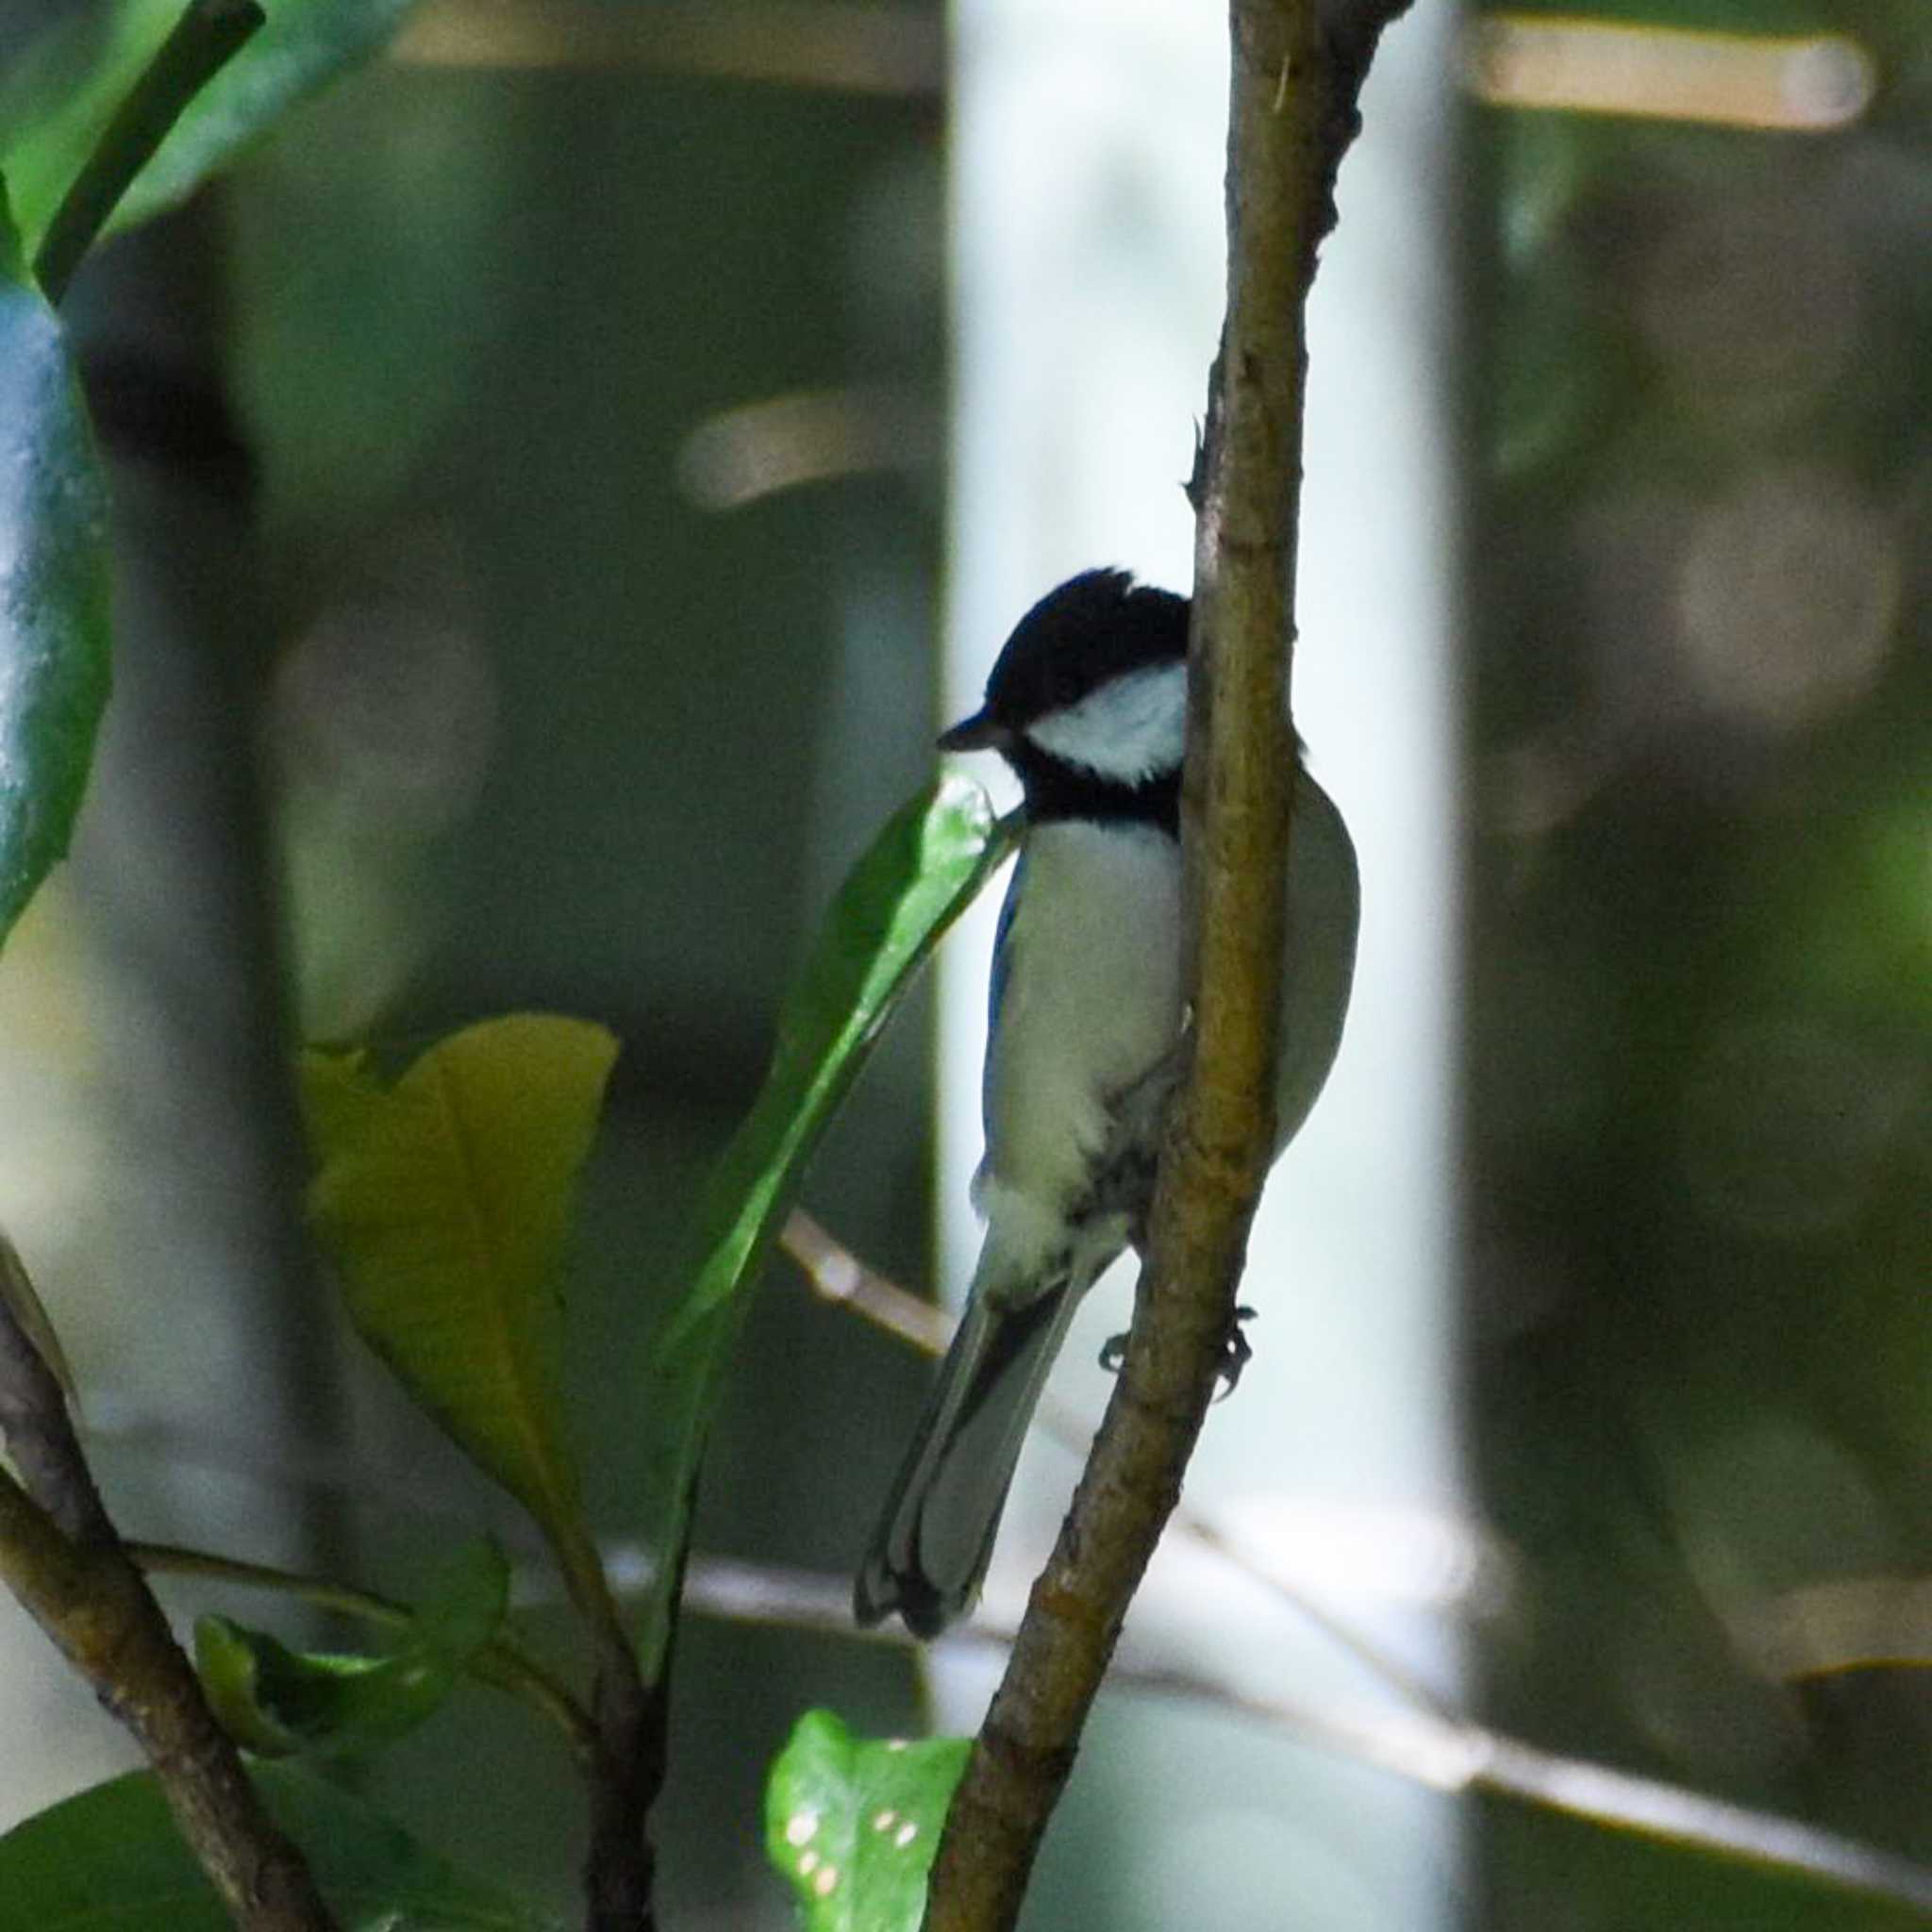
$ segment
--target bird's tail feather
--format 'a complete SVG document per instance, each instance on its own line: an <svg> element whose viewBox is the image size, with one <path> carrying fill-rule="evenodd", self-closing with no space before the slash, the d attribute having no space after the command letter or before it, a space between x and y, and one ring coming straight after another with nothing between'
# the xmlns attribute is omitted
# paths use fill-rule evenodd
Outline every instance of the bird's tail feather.
<svg viewBox="0 0 1932 1932"><path fill-rule="evenodd" d="M1078 1299L1068 1284L1015 1305L974 1291L859 1571L855 1588L855 1611L860 1624L871 1625L896 1610L917 1635L931 1638L965 1612L976 1597L1030 1419Z"/></svg>

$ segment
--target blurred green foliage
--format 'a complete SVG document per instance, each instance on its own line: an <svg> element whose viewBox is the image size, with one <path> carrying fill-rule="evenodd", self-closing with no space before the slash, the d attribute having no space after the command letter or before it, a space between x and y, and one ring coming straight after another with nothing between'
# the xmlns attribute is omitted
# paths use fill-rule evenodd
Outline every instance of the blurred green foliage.
<svg viewBox="0 0 1932 1932"><path fill-rule="evenodd" d="M1796 1668L1786 1639L1812 1585L1924 1575L1932 1564L1932 1249L1925 870L1932 729L1932 498L1925 478L1932 286L1924 242L1932 196L1932 16L1910 5L1673 8L1667 24L1757 33L1846 31L1875 64L1870 108L1840 129L1806 135L1489 110L1471 128L1478 227L1491 245L1478 288L1470 707L1465 1268L1476 1472L1512 1570L1481 1646L1489 1714L1544 1741L1828 1824L1922 1860L1932 1856L1932 1703L1923 1669ZM1830 1908L1721 1869L1697 1877L1613 1842L1580 1853L1574 1829L1491 1810L1481 1842L1488 1925L1891 1924L1873 1907ZM1603 7L1593 14L1658 22L1657 8Z"/></svg>
<svg viewBox="0 0 1932 1932"><path fill-rule="evenodd" d="M55 10L8 62L0 77L0 166L9 187L20 228L32 255L62 197L131 87L180 18L186 0L98 0L98 4ZM387 42L413 0L273 0L265 27L245 53L193 99L120 204L110 226L128 227L181 202L205 177L275 126L290 107Z"/></svg>
<svg viewBox="0 0 1932 1932"><path fill-rule="evenodd" d="M0 1896L0 1932L46 1932L46 1928L105 1923L139 1924L147 1932L228 1932L232 1920L189 1854L152 1776L142 1772L99 1785L32 1818L0 1839L0 1863L8 1881ZM375 1932L405 1920L458 1932L557 1932L557 1923L496 1890L462 1875L370 1807L318 1777L285 1766L260 1766L253 1777L274 1820L303 1850L343 1932Z"/></svg>

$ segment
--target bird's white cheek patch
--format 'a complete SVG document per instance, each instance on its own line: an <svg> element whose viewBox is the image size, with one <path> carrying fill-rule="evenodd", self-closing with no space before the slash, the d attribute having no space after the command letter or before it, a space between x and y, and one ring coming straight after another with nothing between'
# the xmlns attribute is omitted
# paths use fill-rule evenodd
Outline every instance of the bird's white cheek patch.
<svg viewBox="0 0 1932 1932"><path fill-rule="evenodd" d="M1043 751L1115 781L1134 785L1178 766L1183 755L1186 723L1186 669L1183 663L1167 663L1140 670L1104 685L1075 704L1027 727L1027 736Z"/></svg>

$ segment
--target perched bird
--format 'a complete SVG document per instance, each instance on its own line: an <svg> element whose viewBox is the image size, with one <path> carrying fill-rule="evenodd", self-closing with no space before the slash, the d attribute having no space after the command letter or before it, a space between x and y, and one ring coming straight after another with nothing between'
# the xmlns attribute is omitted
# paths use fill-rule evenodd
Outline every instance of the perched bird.
<svg viewBox="0 0 1932 1932"><path fill-rule="evenodd" d="M856 1581L855 1610L863 1625L897 1611L914 1633L932 1637L968 1610L977 1594L1029 1420L1078 1300L1130 1241L1142 1239L1164 1100L1178 1073L1183 1022L1179 797L1185 730L1189 600L1109 569L1078 575L1042 598L1016 626L990 675L983 708L940 738L942 750L997 749L1024 790L1025 828L996 938L982 1100L987 1148L973 1191L987 1227L963 1318ZM1321 1091L1340 1042L1353 972L1359 893L1353 845L1333 802L1305 773L1292 809L1276 1154L1298 1129Z"/></svg>

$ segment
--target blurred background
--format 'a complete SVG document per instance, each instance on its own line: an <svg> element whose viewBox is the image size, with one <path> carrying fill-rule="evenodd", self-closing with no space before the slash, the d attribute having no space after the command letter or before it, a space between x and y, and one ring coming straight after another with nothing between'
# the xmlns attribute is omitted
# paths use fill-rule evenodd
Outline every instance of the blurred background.
<svg viewBox="0 0 1932 1932"><path fill-rule="evenodd" d="M1891 1927L1921 1918L1450 1786L1440 1761L1337 1736L1449 1702L1522 1739L1932 1859L1932 15L1920 0L1708 0L1483 12L1421 0L1385 41L1316 292L1296 718L1360 845L1366 904L1357 1007L1330 1090L1264 1204L1249 1290L1258 1359L1209 1424L1189 1502L1247 1564L1175 1541L1135 1610L1128 1657L1219 1686L1218 1697L1108 1694L1029 1907L1035 1926ZM108 1499L127 1532L334 1572L405 1596L479 1522L529 1541L344 1334L302 1233L288 1042L372 1037L406 1051L484 1013L543 1006L605 1020L625 1043L568 1283L577 1440L613 1546L634 1535L644 1432L635 1395L684 1212L761 1074L778 994L831 890L1031 599L1074 568L1114 561L1184 588L1191 541L1182 492L1222 304L1223 19L1174 0L961 0L955 11L823 0L422 0L396 41L183 211L103 251L68 304L118 498L119 682L76 855L40 896L0 966L0 1208L62 1330ZM662 1840L668 1924L779 1928L791 1914L758 1851L763 1768L808 1704L879 1734L976 1722L998 1653L704 1617L688 1626ZM774 1264L713 1449L699 1545L839 1598L920 1400L923 1363ZM989 906L887 1042L812 1176L807 1205L842 1241L909 1287L944 1297L965 1279ZM572 1907L578 1806L564 1754L477 1691L358 1780L449 1855ZM127 1747L11 1604L0 1604L0 1828L127 1762ZM1051 1442L1030 1451L985 1608L1014 1616L1076 1466ZM1055 1387L1074 1413L1097 1417L1126 1291L1095 1297ZM7 11L0 51L104 31L107 5ZM295 1639L348 1641L271 1603L195 1594ZM534 1601L532 1641L568 1661L567 1619Z"/></svg>

